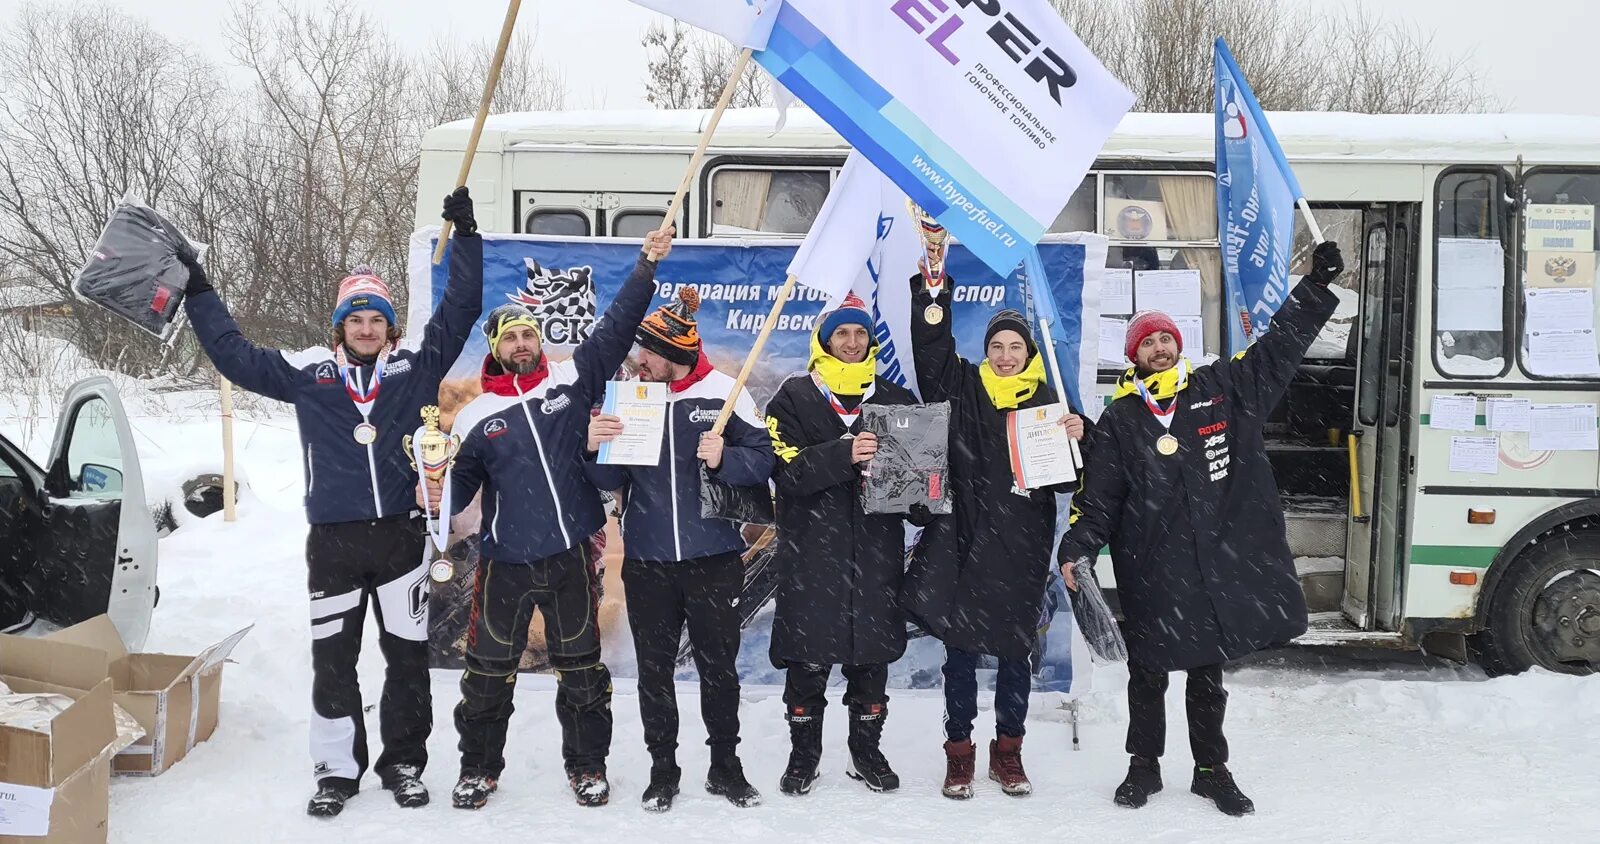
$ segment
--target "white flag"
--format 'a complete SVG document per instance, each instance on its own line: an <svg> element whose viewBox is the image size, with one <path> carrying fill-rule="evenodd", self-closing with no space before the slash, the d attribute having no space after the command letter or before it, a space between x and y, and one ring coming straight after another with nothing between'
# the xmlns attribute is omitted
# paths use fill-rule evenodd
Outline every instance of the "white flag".
<svg viewBox="0 0 1600 844"><path fill-rule="evenodd" d="M774 0L632 0L638 5L666 14L692 26L720 35L736 45L754 50L765 49L772 27L773 15L762 16L762 6Z"/></svg>

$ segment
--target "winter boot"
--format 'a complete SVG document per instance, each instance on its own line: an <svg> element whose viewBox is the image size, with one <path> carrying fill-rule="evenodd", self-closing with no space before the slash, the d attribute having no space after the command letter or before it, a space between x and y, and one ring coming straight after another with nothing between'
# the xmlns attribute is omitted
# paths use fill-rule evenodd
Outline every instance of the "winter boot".
<svg viewBox="0 0 1600 844"><path fill-rule="evenodd" d="M383 787L391 792L397 805L407 808L421 807L429 804L430 796L428 791L421 779L421 770L417 765L401 764L393 767L383 778Z"/></svg>
<svg viewBox="0 0 1600 844"><path fill-rule="evenodd" d="M862 782L871 790L878 792L895 791L899 786L899 779L881 752L880 743L886 709L885 704L870 704L862 706L851 706L848 744L850 753L850 763L846 772L849 777Z"/></svg>
<svg viewBox="0 0 1600 844"><path fill-rule="evenodd" d="M652 766L650 781L641 798L641 805L647 811L660 813L670 810L674 800L678 793L681 776L681 770L675 763L665 764L658 762Z"/></svg>
<svg viewBox="0 0 1600 844"><path fill-rule="evenodd" d="M357 793L357 788L328 781L320 782L317 791L308 803L307 814L314 817L324 817L329 818L339 815L342 811L346 801Z"/></svg>
<svg viewBox="0 0 1600 844"><path fill-rule="evenodd" d="M790 707L786 713L786 719L789 723L792 747L787 767L780 780L780 791L791 796L808 794L819 777L818 770L822 752L822 707Z"/></svg>
<svg viewBox="0 0 1600 844"><path fill-rule="evenodd" d="M1254 813L1254 803L1240 791L1226 765L1218 764L1211 767L1196 766L1191 788L1192 792L1213 801L1219 810L1231 816L1241 816Z"/></svg>
<svg viewBox="0 0 1600 844"><path fill-rule="evenodd" d="M588 807L605 806L609 800L609 784L604 771L597 770L569 772L569 784L573 791L578 805Z"/></svg>
<svg viewBox="0 0 1600 844"><path fill-rule="evenodd" d="M1143 807L1148 801L1149 796L1162 790L1163 784L1161 779L1159 761L1152 758L1134 756L1131 760L1128 772L1124 780L1117 788L1114 800L1117 805L1132 808Z"/></svg>
<svg viewBox="0 0 1600 844"><path fill-rule="evenodd" d="M455 808L476 810L482 808L497 789L497 779L484 774L463 771L452 791L452 804Z"/></svg>
<svg viewBox="0 0 1600 844"><path fill-rule="evenodd" d="M1021 757L1022 736L1015 737L1000 735L990 743L989 778L1000 784L1003 792L1011 796L1028 796L1032 790L1031 784L1024 770Z"/></svg>
<svg viewBox="0 0 1600 844"><path fill-rule="evenodd" d="M942 789L943 796L953 799L970 799L974 793L973 783L975 768L975 745L969 740L945 742L944 747L947 759L947 770Z"/></svg>
<svg viewBox="0 0 1600 844"><path fill-rule="evenodd" d="M705 786L708 793L725 797L736 806L743 808L758 806L761 802L761 795L747 780L742 769L742 765L737 756L730 756L713 763L709 770Z"/></svg>

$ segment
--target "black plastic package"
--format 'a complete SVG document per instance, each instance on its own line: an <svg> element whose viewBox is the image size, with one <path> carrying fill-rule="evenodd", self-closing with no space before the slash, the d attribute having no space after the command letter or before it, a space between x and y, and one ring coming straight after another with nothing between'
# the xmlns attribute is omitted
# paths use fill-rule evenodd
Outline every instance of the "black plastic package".
<svg viewBox="0 0 1600 844"><path fill-rule="evenodd" d="M716 518L751 524L766 525L775 525L775 513L772 493L768 486L747 487L731 485L711 478L703 462L700 467L700 514L702 518Z"/></svg>
<svg viewBox="0 0 1600 844"><path fill-rule="evenodd" d="M1098 584L1093 571L1093 561L1088 557L1081 557L1072 564L1077 590L1069 590L1074 620L1082 633L1092 657L1098 665L1128 661L1126 644L1118 624Z"/></svg>
<svg viewBox="0 0 1600 844"><path fill-rule="evenodd" d="M878 437L878 449L863 473L862 505L866 514L908 514L914 505L921 504L936 516L952 513L951 493L948 483L948 466L950 407L948 401L921 405L861 405L862 430Z"/></svg>
<svg viewBox="0 0 1600 844"><path fill-rule="evenodd" d="M189 272L179 258L180 253L197 261L202 251L158 212L129 195L115 206L87 264L74 279L73 288L78 297L124 318L162 341L170 339L176 328Z"/></svg>

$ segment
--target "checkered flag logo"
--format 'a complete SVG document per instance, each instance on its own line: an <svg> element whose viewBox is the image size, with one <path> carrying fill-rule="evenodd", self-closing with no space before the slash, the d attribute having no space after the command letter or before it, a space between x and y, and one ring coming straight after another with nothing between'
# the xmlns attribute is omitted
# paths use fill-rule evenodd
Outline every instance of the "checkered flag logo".
<svg viewBox="0 0 1600 844"><path fill-rule="evenodd" d="M597 306L592 279L592 268L588 266L564 269L547 268L530 258L524 258L528 278L525 288L507 296L509 300L528 307L539 323L545 342L559 346L574 346L588 339L595 326Z"/></svg>

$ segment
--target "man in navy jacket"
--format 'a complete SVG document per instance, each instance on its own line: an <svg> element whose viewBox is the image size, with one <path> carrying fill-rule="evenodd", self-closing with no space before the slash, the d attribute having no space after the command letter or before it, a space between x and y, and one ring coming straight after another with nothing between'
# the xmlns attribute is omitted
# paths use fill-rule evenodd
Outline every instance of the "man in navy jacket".
<svg viewBox="0 0 1600 844"><path fill-rule="evenodd" d="M450 476L453 509L459 512L482 489L482 536L461 685L463 698L454 711L462 757L460 778L452 796L455 807L474 810L486 804L506 763L503 754L516 678L535 608L542 614L551 663L558 673L557 716L562 726L564 765L578 803L588 806L604 805L610 797L605 768L611 737L611 679L602 657L588 538L605 525L599 493L585 476L583 455L591 409L631 348L633 336L653 296L655 264L671 250L671 230L659 230L647 236L645 252L588 339L578 346L570 361L552 362L543 353L539 323L524 306L512 304L495 309L484 323L491 350L483 366L483 394L459 411L452 430L463 439Z"/></svg>
<svg viewBox="0 0 1600 844"><path fill-rule="evenodd" d="M700 516L700 470L702 463L712 478L733 486L758 487L765 496L776 458L748 393L740 391L724 435L710 433L734 386L734 379L714 369L704 353L694 316L700 300L694 288L681 288L678 302L657 309L636 332L641 380L668 384L668 423L660 463L650 466L602 465L595 460L597 450L622 432L622 420L611 414L596 415L589 425L589 476L600 490L621 490L626 604L638 662L638 694L645 739L652 758L651 780L641 800L646 811L667 811L677 793L681 774L675 758L679 722L673 679L681 634L686 625L701 686L701 706L712 757L705 788L741 806L759 805L761 795L747 782L737 755L740 690L736 667L741 619L737 604L743 581L742 552L747 548L737 522Z"/></svg>
<svg viewBox="0 0 1600 844"><path fill-rule="evenodd" d="M437 403L438 384L461 351L482 309L482 243L466 187L445 198L443 217L454 224L447 289L416 350L397 348L400 332L387 286L369 269L359 266L341 285L333 319L333 346L292 353L258 347L246 339L198 265L191 263L185 306L202 347L221 374L243 388L295 406L302 446L306 488L308 589L311 597L313 688L311 747L319 789L308 805L309 814L331 818L357 790L369 758L356 668L368 601L375 605L387 670L380 710L383 751L374 767L400 806L426 805L429 796L421 781L432 717L428 667L428 596L424 531L415 501L418 478L400 442L419 425L421 407Z"/></svg>

